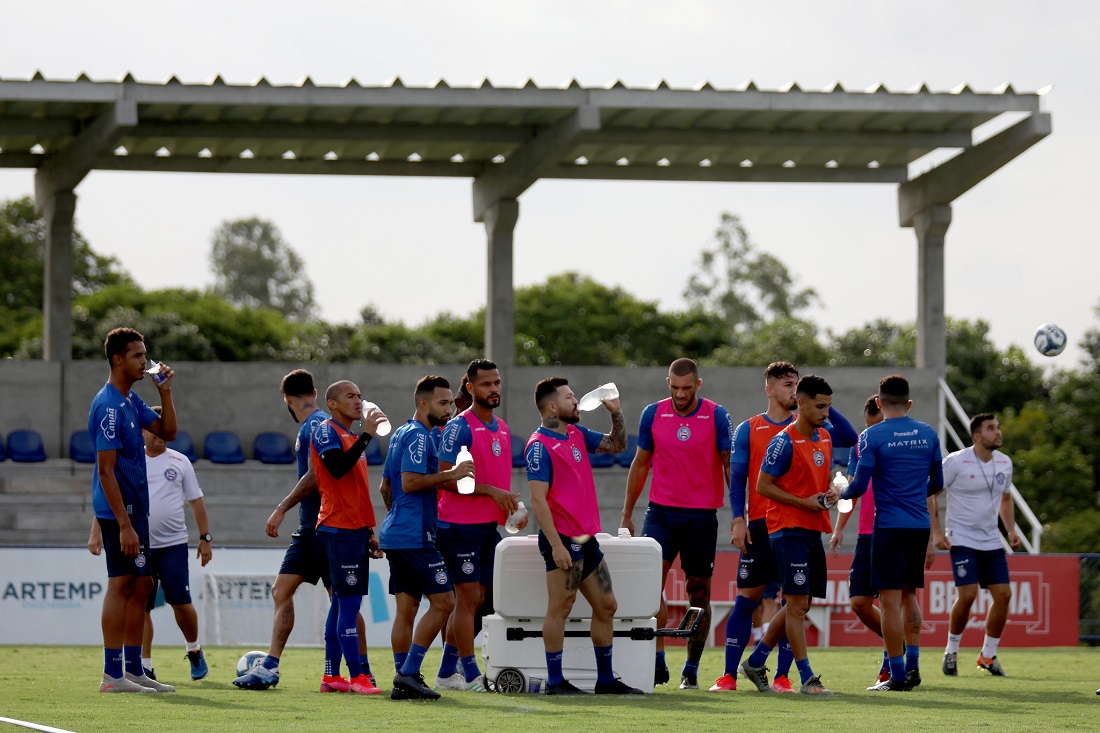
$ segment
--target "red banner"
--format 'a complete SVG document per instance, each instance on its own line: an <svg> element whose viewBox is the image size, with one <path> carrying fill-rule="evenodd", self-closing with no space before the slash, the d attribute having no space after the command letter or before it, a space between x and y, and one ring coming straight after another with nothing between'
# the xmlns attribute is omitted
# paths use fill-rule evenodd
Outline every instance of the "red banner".
<svg viewBox="0 0 1100 733"><path fill-rule="evenodd" d="M1049 646L1076 646L1078 642L1079 586L1079 557L1070 555L1032 555L1017 554L1007 557L1013 595L1003 639L1004 645L1020 647ZM880 646L881 640L864 626L850 609L847 580L852 555L828 556L829 576L825 601L815 600L812 617L828 627L826 635L820 629L807 626L807 640L812 645L827 641L830 646ZM924 619L922 646L946 644L950 609L956 594L949 555L941 553L925 576L925 588L917 592ZM712 583L714 645L724 646L725 620L736 596L738 553L718 552ZM980 646L983 640L985 618L991 603L989 592L981 591L973 605L962 643L964 647ZM668 579L666 594L670 608L670 626L678 622L687 601L684 577L677 560Z"/></svg>

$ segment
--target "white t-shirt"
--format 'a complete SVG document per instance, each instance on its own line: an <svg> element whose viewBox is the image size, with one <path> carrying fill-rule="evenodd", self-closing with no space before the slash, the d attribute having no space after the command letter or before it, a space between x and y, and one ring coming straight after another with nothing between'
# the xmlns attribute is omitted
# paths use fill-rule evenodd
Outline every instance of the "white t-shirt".
<svg viewBox="0 0 1100 733"><path fill-rule="evenodd" d="M203 494L190 461L182 454L170 448L155 458L146 456L147 474L149 489L149 535L151 548L160 548L187 543L188 539L184 507L185 503L201 498Z"/></svg>
<svg viewBox="0 0 1100 733"><path fill-rule="evenodd" d="M993 450L991 462L984 463L975 455L973 446L950 454L943 461L944 487L947 493L946 535L951 544L978 550L995 550L1003 547L998 529L998 514L1003 495L1009 492L1013 468L1011 459L999 451Z"/></svg>

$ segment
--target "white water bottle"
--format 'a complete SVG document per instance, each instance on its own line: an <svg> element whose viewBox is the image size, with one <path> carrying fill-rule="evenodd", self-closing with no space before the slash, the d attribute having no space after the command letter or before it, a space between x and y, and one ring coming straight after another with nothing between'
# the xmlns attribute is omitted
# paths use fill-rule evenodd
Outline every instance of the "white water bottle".
<svg viewBox="0 0 1100 733"><path fill-rule="evenodd" d="M376 437L382 437L387 436L391 431L391 425L387 417L381 421L376 427ZM381 410L376 403L365 400L363 402L363 407L364 419L369 410Z"/></svg>
<svg viewBox="0 0 1100 733"><path fill-rule="evenodd" d="M833 487L841 491L848 486L848 482L842 471L837 470L832 481ZM853 508L853 500L841 498L837 503L837 511L842 514L847 514L851 512Z"/></svg>
<svg viewBox="0 0 1100 733"><path fill-rule="evenodd" d="M511 534L516 534L519 530L518 526L528 515L528 511L522 501L517 502L517 508L508 518L505 525L506 531Z"/></svg>
<svg viewBox="0 0 1100 733"><path fill-rule="evenodd" d="M475 489L475 479L471 475L457 480L457 486L459 494L473 494ZM456 465L473 461L472 455L466 446L462 446L457 457Z"/></svg>

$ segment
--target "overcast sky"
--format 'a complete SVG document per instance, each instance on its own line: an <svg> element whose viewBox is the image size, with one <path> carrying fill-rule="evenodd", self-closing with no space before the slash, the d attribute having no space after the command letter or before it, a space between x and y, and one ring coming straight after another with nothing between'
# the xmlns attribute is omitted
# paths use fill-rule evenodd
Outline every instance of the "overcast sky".
<svg viewBox="0 0 1100 733"><path fill-rule="evenodd" d="M1070 334L1071 349L1043 365L1074 366L1080 355L1075 342L1098 321L1100 258L1096 225L1088 222L1100 193L1096 131L1100 116L1096 40L1100 33L1100 4L1089 2L922 3L705 1L653 2L287 2L282 0L172 3L40 0L16 3L3 0L4 40L0 47L0 78L28 78L40 69L47 78L120 80L128 71L142 81L204 82L219 73L228 83L250 83L260 76L287 84L308 75L318 84L338 84L352 76L368 86L399 76L407 86L432 84L441 77L454 85L520 85L530 77L542 87L564 83L650 85L661 79L685 88L706 80L723 89L750 81L770 90L796 80L805 90L839 83L858 90L880 82L899 91L925 83L938 92L965 82L980 92L1010 81L1019 92L1055 85L1043 103L1053 116L1053 134L955 202L947 242L947 314L990 321L996 343L1029 345L1036 325L1056 321ZM93 172L78 188L77 224L96 250L116 256L145 288L212 284L208 260L211 232L225 219L258 216L273 220L305 261L325 319L350 322L370 302L388 318L417 323L444 309L466 314L485 304L485 231L472 220L469 180L360 177L250 176ZM911 321L916 313L916 248L913 230L898 228L896 186L540 181L521 197L515 257L516 286L541 282L551 273L575 269L669 309L683 307L682 291L724 210L742 215L758 247L773 252L825 300L812 317L838 333L877 317ZM0 199L33 192L31 171L0 169ZM454 289L439 270L461 268L469 286Z"/></svg>

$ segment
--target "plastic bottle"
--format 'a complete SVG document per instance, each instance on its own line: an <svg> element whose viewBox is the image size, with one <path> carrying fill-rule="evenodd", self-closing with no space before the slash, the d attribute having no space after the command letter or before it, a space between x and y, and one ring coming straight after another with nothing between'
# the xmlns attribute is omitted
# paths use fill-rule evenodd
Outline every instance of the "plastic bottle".
<svg viewBox="0 0 1100 733"><path fill-rule="evenodd" d="M162 366L160 362L155 362L148 358L146 362L151 362L152 366L148 367L145 371L156 385L162 384L166 381L167 377L162 371Z"/></svg>
<svg viewBox="0 0 1100 733"><path fill-rule="evenodd" d="M522 501L517 502L517 508L508 518L505 525L506 531L510 534L515 534L519 531L518 526L528 515L528 511Z"/></svg>
<svg viewBox="0 0 1100 733"><path fill-rule="evenodd" d="M475 478L471 476L458 479L457 486L459 493L468 495L474 493L475 485ZM472 455L466 446L462 446L457 457L456 465L473 461Z"/></svg>
<svg viewBox="0 0 1100 733"><path fill-rule="evenodd" d="M388 435L391 431L391 425L387 417L377 425L375 435L378 437L383 437ZM365 400L363 402L363 409L364 417L372 409L380 409L376 403Z"/></svg>
<svg viewBox="0 0 1100 733"><path fill-rule="evenodd" d="M590 411L595 409L601 404L602 400L609 399L614 399L618 397L619 393L616 385L612 382L600 386L583 396L578 403L578 409L582 411Z"/></svg>
<svg viewBox="0 0 1100 733"><path fill-rule="evenodd" d="M832 483L833 487L841 491L848 486L848 482L842 471L838 469L835 474ZM850 513L853 508L853 501L849 499L840 499L836 505L839 513L844 514Z"/></svg>

